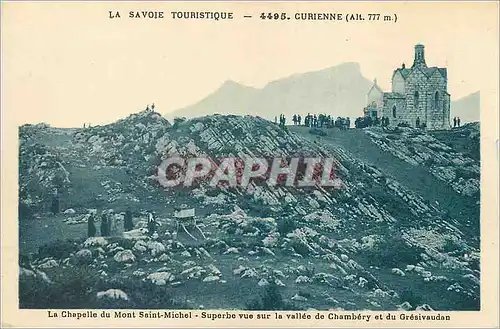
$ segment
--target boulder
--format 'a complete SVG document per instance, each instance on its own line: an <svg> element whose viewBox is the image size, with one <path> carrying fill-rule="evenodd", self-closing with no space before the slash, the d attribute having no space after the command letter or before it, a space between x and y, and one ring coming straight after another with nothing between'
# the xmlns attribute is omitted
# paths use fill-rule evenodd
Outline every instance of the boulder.
<svg viewBox="0 0 500 329"><path fill-rule="evenodd" d="M88 249L80 249L75 255L75 257L78 263L83 264L88 264L92 261L93 257L92 252Z"/></svg>
<svg viewBox="0 0 500 329"><path fill-rule="evenodd" d="M147 245L148 249L152 250L151 251L152 256L160 255L160 254L164 253L166 249L164 245L160 242L154 241L150 241Z"/></svg>
<svg viewBox="0 0 500 329"><path fill-rule="evenodd" d="M140 252L145 252L147 249L147 244L143 241L145 240L138 240L134 245L133 249Z"/></svg>
<svg viewBox="0 0 500 329"><path fill-rule="evenodd" d="M59 265L56 260L51 259L39 265L38 264L38 268L45 269L53 268L54 267L58 267Z"/></svg>
<svg viewBox="0 0 500 329"><path fill-rule="evenodd" d="M295 281L295 283L308 283L312 282L312 279L308 278L310 277L304 276L298 276Z"/></svg>
<svg viewBox="0 0 500 329"><path fill-rule="evenodd" d="M263 278L258 282L258 286L265 286L269 285L269 282L264 278Z"/></svg>
<svg viewBox="0 0 500 329"><path fill-rule="evenodd" d="M119 299L124 300L129 300L129 299L126 293L119 289L109 289L105 291L101 291L97 293L97 298L100 299L107 298L117 300Z"/></svg>
<svg viewBox="0 0 500 329"><path fill-rule="evenodd" d="M298 294L295 294L291 299L295 301L307 301L307 298Z"/></svg>
<svg viewBox="0 0 500 329"><path fill-rule="evenodd" d="M210 276L209 276L203 279L203 282L207 282L218 281L220 280L220 277L218 276L212 275Z"/></svg>
<svg viewBox="0 0 500 329"><path fill-rule="evenodd" d="M405 302L397 306L399 311L410 311L412 308L412 306L409 302L405 301Z"/></svg>
<svg viewBox="0 0 500 329"><path fill-rule="evenodd" d="M392 274L400 276L405 276L405 274L401 269L397 268L393 268L391 271Z"/></svg>
<svg viewBox="0 0 500 329"><path fill-rule="evenodd" d="M121 263L124 262L134 262L136 261L136 257L135 256L130 249L117 252L114 256L114 260Z"/></svg>
<svg viewBox="0 0 500 329"><path fill-rule="evenodd" d="M98 247L103 247L107 245L108 243L108 241L103 237L89 237L84 243L84 247L88 248L89 247L93 246Z"/></svg>
<svg viewBox="0 0 500 329"><path fill-rule="evenodd" d="M167 272L155 272L157 273L152 273L148 275L147 279L151 280L151 282L157 285L164 285L168 282L170 282L174 281L175 277L171 273Z"/></svg>

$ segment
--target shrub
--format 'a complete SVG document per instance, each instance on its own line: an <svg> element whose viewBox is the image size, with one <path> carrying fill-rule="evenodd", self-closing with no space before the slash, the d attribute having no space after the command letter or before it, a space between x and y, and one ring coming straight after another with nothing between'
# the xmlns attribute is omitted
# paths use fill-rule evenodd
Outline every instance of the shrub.
<svg viewBox="0 0 500 329"><path fill-rule="evenodd" d="M277 220L277 229L281 236L285 236L288 232L289 233L293 231L297 228L294 220L290 217L286 217L281 219Z"/></svg>
<svg viewBox="0 0 500 329"><path fill-rule="evenodd" d="M266 286L265 291L260 300L256 300L248 304L247 307L248 310L296 310L297 308L291 303L284 301L282 296L279 290L279 288L273 281L270 285Z"/></svg>
<svg viewBox="0 0 500 329"><path fill-rule="evenodd" d="M408 245L401 235L402 234L393 234L392 239L388 239L379 243L372 249L365 251L371 260L373 265L387 267L397 267L404 266L408 264L417 264L420 260L420 254L424 252L423 248Z"/></svg>
<svg viewBox="0 0 500 329"><path fill-rule="evenodd" d="M416 295L414 291L410 289L404 289L403 291L399 293L401 302L405 302L406 301L410 303L413 308L414 308L419 305L422 304L422 298L420 295Z"/></svg>
<svg viewBox="0 0 500 329"><path fill-rule="evenodd" d="M309 255L310 251L308 247L302 241L298 240L294 240L291 242L291 246L295 251L298 254L305 256Z"/></svg>
<svg viewBox="0 0 500 329"><path fill-rule="evenodd" d="M38 258L53 257L59 259L65 258L69 257L70 253L75 253L78 249L78 242L75 240L70 239L66 240L58 240L54 242L49 243L39 247L38 252Z"/></svg>
<svg viewBox="0 0 500 329"><path fill-rule="evenodd" d="M19 286L19 298L20 308L81 308L89 308L92 297L89 293L99 280L97 272L87 267L76 267L58 273L56 276L51 278L54 284L49 284L44 282L40 279L32 277L24 277L20 279Z"/></svg>
<svg viewBox="0 0 500 329"><path fill-rule="evenodd" d="M180 124L185 121L186 121L186 118L184 117L175 117L174 120L174 124L172 126L173 129L177 129Z"/></svg>
<svg viewBox="0 0 500 329"><path fill-rule="evenodd" d="M60 270L50 278L53 283L49 284L36 277L21 277L19 283L19 308L38 309L44 309L48 308L59 309L66 308L70 309L81 308L127 308L150 309L183 309L188 308L186 304L174 298L173 288L165 286L160 286L134 278L125 278L106 280L98 275L97 270L84 266L77 266ZM126 293L129 300L97 299L97 293L109 289L119 289Z"/></svg>

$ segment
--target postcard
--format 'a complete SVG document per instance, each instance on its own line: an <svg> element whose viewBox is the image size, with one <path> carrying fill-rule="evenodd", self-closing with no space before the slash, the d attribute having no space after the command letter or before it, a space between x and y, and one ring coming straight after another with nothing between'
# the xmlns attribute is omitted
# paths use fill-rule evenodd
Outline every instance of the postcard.
<svg viewBox="0 0 500 329"><path fill-rule="evenodd" d="M498 2L228 2L55 2L4 1L2 5L1 33L2 189L1 197L2 325L12 327L494 327L499 326L499 240L498 185L499 57Z"/></svg>

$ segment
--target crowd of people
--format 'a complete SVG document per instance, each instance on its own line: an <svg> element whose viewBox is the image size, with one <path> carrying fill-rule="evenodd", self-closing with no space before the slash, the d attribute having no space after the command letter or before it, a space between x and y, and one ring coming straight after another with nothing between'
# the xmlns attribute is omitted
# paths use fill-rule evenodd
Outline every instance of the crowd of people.
<svg viewBox="0 0 500 329"><path fill-rule="evenodd" d="M312 114L308 113L304 118L299 114L294 114L292 118L293 125L309 127L314 128L331 128L336 127L342 129L346 129L350 128L350 118L346 117L337 117L336 120L333 116L324 114ZM280 114L279 119L279 123L280 127L284 127L286 123L286 118L284 114ZM278 124L278 117L275 117L275 123Z"/></svg>
<svg viewBox="0 0 500 329"><path fill-rule="evenodd" d="M351 128L350 117L340 117L334 118L333 116L324 114L312 114L308 113L304 118L299 114L294 114L292 118L293 125L315 128L338 128L342 130ZM354 125L355 128L364 128L374 126L389 127L390 123L390 118L384 116L380 118L378 117L365 116L356 118ZM426 124L417 116L414 127L424 129L426 128ZM280 114L279 119L279 126L284 128L286 123L286 118L284 114ZM461 121L460 117L453 117L453 128L460 127ZM408 122L399 122L396 126L403 127L412 127L413 125ZM278 117L275 117L275 123L278 124Z"/></svg>

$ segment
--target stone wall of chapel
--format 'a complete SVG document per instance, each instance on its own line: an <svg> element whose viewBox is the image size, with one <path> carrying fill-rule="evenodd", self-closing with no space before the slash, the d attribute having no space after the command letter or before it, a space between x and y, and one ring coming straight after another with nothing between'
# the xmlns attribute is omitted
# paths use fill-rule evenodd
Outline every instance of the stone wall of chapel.
<svg viewBox="0 0 500 329"><path fill-rule="evenodd" d="M447 93L447 80L437 71L428 79L427 102L428 103L427 110L427 127L430 129L449 129L449 96Z"/></svg>
<svg viewBox="0 0 500 329"><path fill-rule="evenodd" d="M428 106L428 99L427 95L429 88L429 82L427 77L420 69L416 69L407 77L405 85L406 107L406 111L401 121L407 122L410 126L415 127L417 118L420 118L421 123L425 121L426 114ZM418 92L418 101L417 98L417 94Z"/></svg>
<svg viewBox="0 0 500 329"><path fill-rule="evenodd" d="M405 121L406 115L406 102L404 98L391 98L384 96L384 106L382 112L382 116L389 118L389 126L396 126L401 122ZM393 111L394 107L396 109L395 116Z"/></svg>

